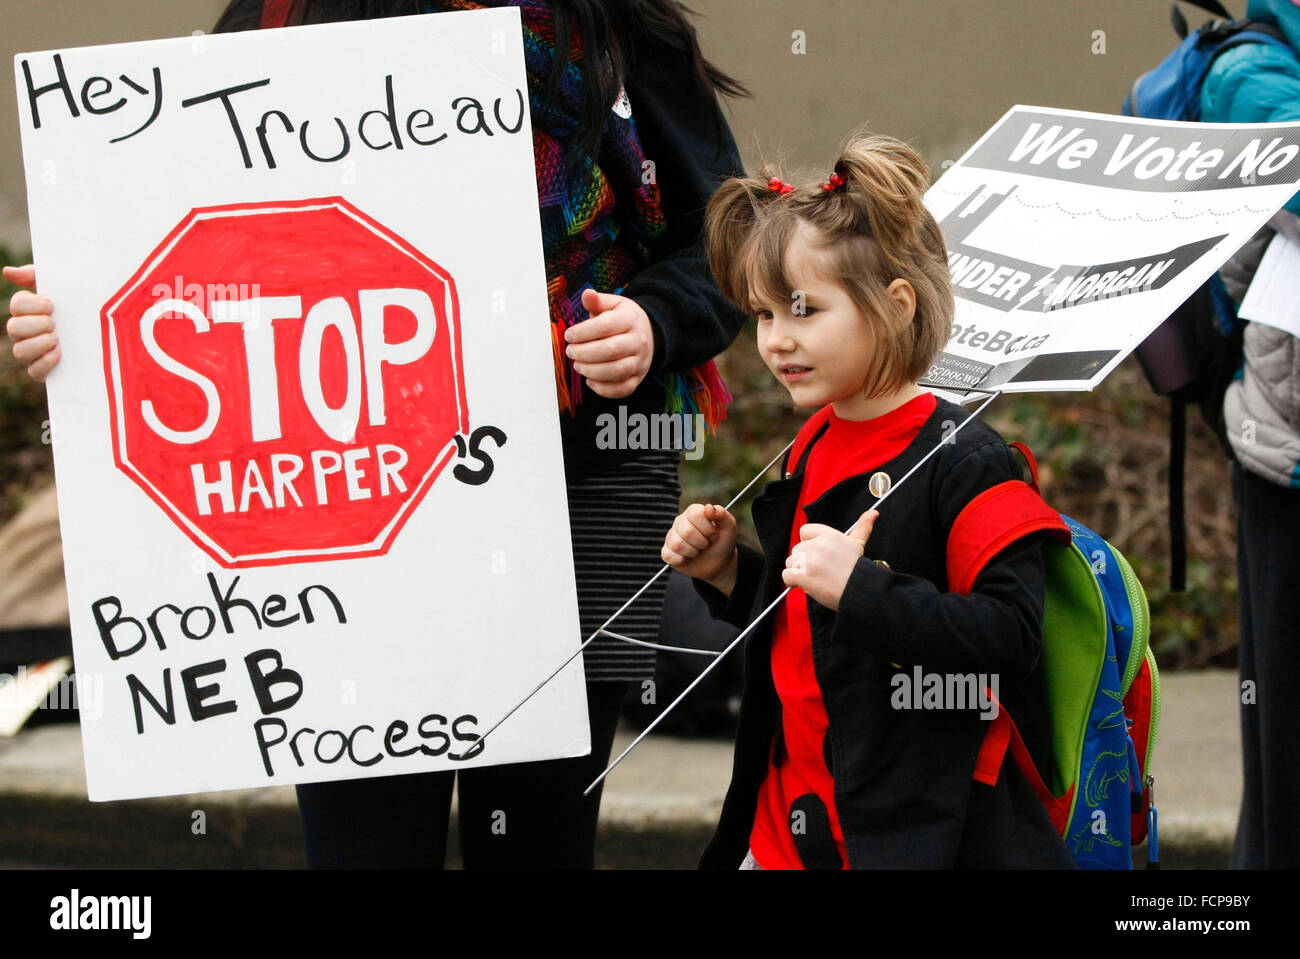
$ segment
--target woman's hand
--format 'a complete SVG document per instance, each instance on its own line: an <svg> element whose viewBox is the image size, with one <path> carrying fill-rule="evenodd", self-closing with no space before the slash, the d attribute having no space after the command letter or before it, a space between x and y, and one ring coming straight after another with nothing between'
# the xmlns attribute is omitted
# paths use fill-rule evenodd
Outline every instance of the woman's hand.
<svg viewBox="0 0 1300 959"><path fill-rule="evenodd" d="M635 301L629 298L588 289L582 293L582 305L591 314L590 318L567 329L564 336L568 344L566 352L577 372L582 375L597 394L610 399L624 398L635 391L650 370L654 349L654 334L647 314Z"/></svg>
<svg viewBox="0 0 1300 959"><path fill-rule="evenodd" d="M734 516L721 506L693 504L676 518L666 537L661 556L664 562L686 575L705 581L729 597L734 588L738 564L737 549L738 529Z"/></svg>
<svg viewBox="0 0 1300 959"><path fill-rule="evenodd" d="M826 608L837 610L847 583L858 561L863 557L866 545L879 511L871 510L863 513L848 535L823 524L805 524L800 529L800 540L787 559L782 575L783 582L788 586L802 588L807 595Z"/></svg>
<svg viewBox="0 0 1300 959"><path fill-rule="evenodd" d="M10 314L6 329L13 342L12 351L16 360L27 366L28 375L38 382L43 381L58 362L61 356L52 318L53 303L30 290L20 290L11 297L9 306ZM3 277L15 285L35 288L35 268L31 264L22 267L4 266Z"/></svg>

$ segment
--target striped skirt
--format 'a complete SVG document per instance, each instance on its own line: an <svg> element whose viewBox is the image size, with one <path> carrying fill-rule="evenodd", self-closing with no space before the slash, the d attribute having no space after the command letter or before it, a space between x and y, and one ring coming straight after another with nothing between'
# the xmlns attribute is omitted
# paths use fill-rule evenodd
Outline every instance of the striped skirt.
<svg viewBox="0 0 1300 959"><path fill-rule="evenodd" d="M589 636L663 566L661 551L666 534L679 510L678 453L649 452L613 469L568 485L569 512L582 640ZM643 681L654 676L655 650L600 636L583 653L588 682ZM664 574L607 628L613 631L643 641L657 642L667 578Z"/></svg>

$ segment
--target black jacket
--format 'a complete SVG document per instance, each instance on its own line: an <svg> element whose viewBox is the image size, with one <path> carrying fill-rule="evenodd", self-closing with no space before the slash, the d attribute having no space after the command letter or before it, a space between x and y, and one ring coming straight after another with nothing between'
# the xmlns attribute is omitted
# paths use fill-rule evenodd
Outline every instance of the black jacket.
<svg viewBox="0 0 1300 959"><path fill-rule="evenodd" d="M972 781L975 759L988 725L978 710L896 709L890 705L895 673L998 673L1000 700L1015 718L1040 768L1049 768L1047 704L1040 662L1043 596L1042 534L1031 535L1002 551L984 568L969 596L947 593L945 553L948 532L964 505L985 489L1021 475L1015 455L993 430L980 421L950 433L968 414L942 399L916 439L897 457L881 467L896 483L934 447L941 448L886 501L836 612L808 599L814 668L830 721L824 749L850 864L853 868L1071 867L1070 855L1031 788L1008 758L994 788ZM780 709L771 678L771 616L747 639L746 676L732 778L717 831L703 856L702 868L737 868L747 851L758 791L780 738ZM729 600L705 584L696 584L716 616L744 626L777 596L802 480L802 461L792 477L769 483L752 507L764 554L742 546L736 586ZM864 474L835 485L805 510L809 521L845 529L875 502ZM815 811L795 841L807 866L839 868L839 857L827 832L819 837Z"/></svg>

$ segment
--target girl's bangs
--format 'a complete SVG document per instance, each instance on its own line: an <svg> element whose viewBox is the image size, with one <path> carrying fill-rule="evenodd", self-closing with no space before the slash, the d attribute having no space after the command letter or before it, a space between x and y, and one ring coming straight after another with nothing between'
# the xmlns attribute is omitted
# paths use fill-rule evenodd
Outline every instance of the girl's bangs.
<svg viewBox="0 0 1300 959"><path fill-rule="evenodd" d="M755 228L744 248L736 285L744 308L751 313L755 312L759 299L772 303L792 298L794 288L786 273L785 260L794 223L791 217L777 215Z"/></svg>

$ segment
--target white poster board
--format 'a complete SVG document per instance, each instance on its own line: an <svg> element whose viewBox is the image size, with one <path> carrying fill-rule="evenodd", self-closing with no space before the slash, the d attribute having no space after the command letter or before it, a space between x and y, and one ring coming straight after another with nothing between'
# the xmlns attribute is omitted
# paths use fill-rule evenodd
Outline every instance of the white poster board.
<svg viewBox="0 0 1300 959"><path fill-rule="evenodd" d="M1300 338L1300 245L1282 232L1277 232L1270 242L1240 306L1239 315L1243 319L1271 326Z"/></svg>
<svg viewBox="0 0 1300 959"><path fill-rule="evenodd" d="M469 757L465 748L577 647L579 636L519 12L500 9L23 54L14 58L39 290L54 301L63 359L48 383L76 673L102 690L102 708L82 722L89 793L96 800L397 774L583 755L590 749L581 657Z"/></svg>
<svg viewBox="0 0 1300 959"><path fill-rule="evenodd" d="M1294 194L1300 181L1300 123L1253 125L1176 123L1018 105L1007 112L926 194L926 204L944 230L957 305L951 339L924 379L927 384L950 390L1024 391L1092 389Z"/></svg>

